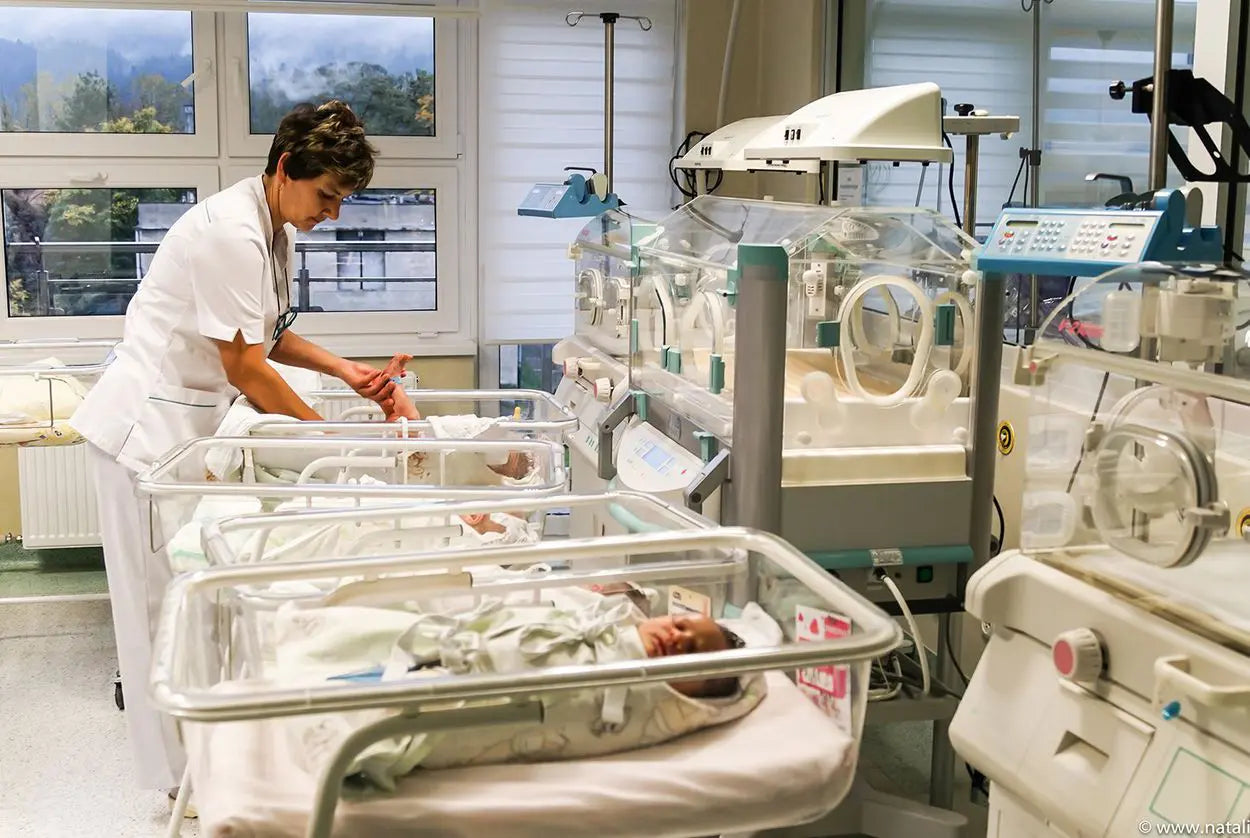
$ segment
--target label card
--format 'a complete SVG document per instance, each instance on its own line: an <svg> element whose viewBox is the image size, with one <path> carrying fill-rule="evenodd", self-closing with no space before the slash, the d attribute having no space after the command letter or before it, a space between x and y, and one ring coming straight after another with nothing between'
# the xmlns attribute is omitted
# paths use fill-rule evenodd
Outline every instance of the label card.
<svg viewBox="0 0 1250 838"><path fill-rule="evenodd" d="M699 615L711 618L712 604L710 597L678 586L674 586L670 588L668 607L669 616L690 615Z"/></svg>
<svg viewBox="0 0 1250 838"><path fill-rule="evenodd" d="M852 733L851 714L850 667L843 665L828 665L801 669L797 673L796 684L814 703L832 717L847 734ZM848 618L812 607L799 605L796 609L796 625L795 638L797 642L818 641L845 637L851 634L852 626Z"/></svg>

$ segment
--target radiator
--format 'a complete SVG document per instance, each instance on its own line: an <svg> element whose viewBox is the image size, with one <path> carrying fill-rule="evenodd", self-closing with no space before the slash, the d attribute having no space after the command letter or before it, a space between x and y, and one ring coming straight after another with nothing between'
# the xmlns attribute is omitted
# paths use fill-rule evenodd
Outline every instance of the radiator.
<svg viewBox="0 0 1250 838"><path fill-rule="evenodd" d="M21 447L18 452L19 496L23 545L30 549L89 546L100 546L101 540L94 487L88 475L86 443L65 446L39 447Z"/></svg>

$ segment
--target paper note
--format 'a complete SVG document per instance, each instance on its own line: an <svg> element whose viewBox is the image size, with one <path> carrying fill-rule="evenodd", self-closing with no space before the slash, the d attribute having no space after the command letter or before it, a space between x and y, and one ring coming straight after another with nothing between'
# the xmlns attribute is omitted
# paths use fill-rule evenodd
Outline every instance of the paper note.
<svg viewBox="0 0 1250 838"><path fill-rule="evenodd" d="M711 616L712 603L710 597L678 586L673 586L670 590L668 612L670 616L687 615L701 615L707 617Z"/></svg>
<svg viewBox="0 0 1250 838"><path fill-rule="evenodd" d="M843 665L827 665L800 669L797 674L797 685L814 703L834 719L845 732L852 733L850 667ZM807 606L796 606L796 642L807 642L841 638L850 635L852 627L849 618Z"/></svg>

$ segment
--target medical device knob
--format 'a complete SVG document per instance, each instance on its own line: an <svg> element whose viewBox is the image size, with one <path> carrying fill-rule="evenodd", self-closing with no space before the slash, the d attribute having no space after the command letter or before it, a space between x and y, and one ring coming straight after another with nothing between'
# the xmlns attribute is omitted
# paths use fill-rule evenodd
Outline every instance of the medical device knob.
<svg viewBox="0 0 1250 838"><path fill-rule="evenodd" d="M612 392L612 388L611 379L606 378L599 378L595 380L595 396L598 401L607 403L611 400Z"/></svg>
<svg viewBox="0 0 1250 838"><path fill-rule="evenodd" d="M1078 628L1060 634L1052 644L1052 660L1058 672L1064 677L1075 682L1091 683L1097 680L1103 669L1105 660L1101 641L1097 634L1089 628Z"/></svg>

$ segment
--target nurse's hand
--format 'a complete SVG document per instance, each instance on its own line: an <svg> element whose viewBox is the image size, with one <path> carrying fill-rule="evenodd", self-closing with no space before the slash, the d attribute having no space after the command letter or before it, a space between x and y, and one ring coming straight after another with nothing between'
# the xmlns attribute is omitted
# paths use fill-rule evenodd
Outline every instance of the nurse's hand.
<svg viewBox="0 0 1250 838"><path fill-rule="evenodd" d="M380 403L389 398L396 385L384 371L360 362L346 361L339 377L360 396Z"/></svg>

